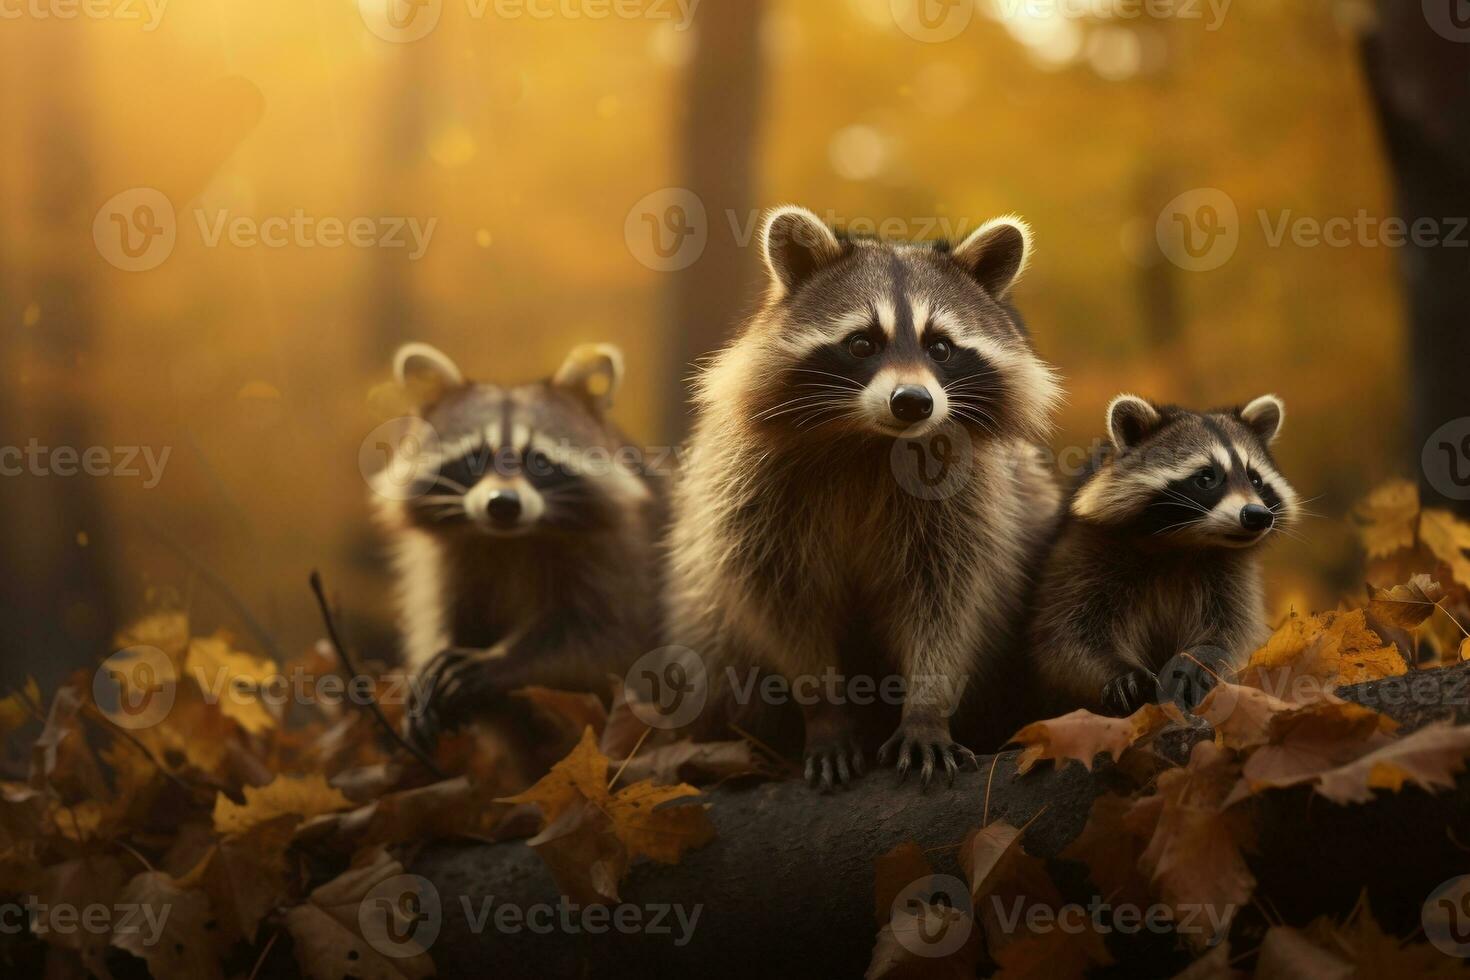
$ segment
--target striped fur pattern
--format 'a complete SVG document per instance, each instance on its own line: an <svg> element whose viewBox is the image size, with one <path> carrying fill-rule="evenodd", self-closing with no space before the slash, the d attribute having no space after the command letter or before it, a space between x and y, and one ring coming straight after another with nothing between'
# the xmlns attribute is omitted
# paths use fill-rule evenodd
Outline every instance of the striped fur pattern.
<svg viewBox="0 0 1470 980"><path fill-rule="evenodd" d="M767 216L761 236L771 284L764 305L696 379L698 415L674 506L666 619L671 641L699 652L715 675L756 665L793 679L834 670L851 677L865 667L943 692L979 686L991 698L1007 696L1002 658L1040 546L1059 509L1059 493L1035 443L1047 430L1061 389L1053 371L1039 359L1005 300L1029 250L1029 231L1017 218L991 222L955 247L841 239L804 208L782 208ZM853 714L858 708L824 703L804 709L807 779L829 789L862 771L864 749ZM914 495L894 476L894 441L958 432L973 449L964 483L942 500ZM936 764L956 765L948 721L953 698L906 699L898 730L886 745L904 773L917 758L926 784ZM930 402L927 416L899 419L892 400L902 386L922 388Z"/></svg>
<svg viewBox="0 0 1470 980"><path fill-rule="evenodd" d="M1202 649L1200 657L1237 664L1263 641L1266 631L1259 563L1259 547L1275 533L1292 527L1299 511L1297 494L1279 472L1270 449L1285 418L1281 400L1269 394L1238 408L1198 413L1121 394L1107 409L1110 449L1076 489L1038 590L1031 633L1033 651L1049 711L1056 714L1080 707L1117 714L1129 712L1154 691L1153 676L1176 654Z"/></svg>
<svg viewBox="0 0 1470 980"><path fill-rule="evenodd" d="M421 417L427 425L413 493L376 493L376 514L392 543L405 662L421 677L410 732L427 744L439 731L484 714L498 695L529 684L602 693L609 673L620 673L652 644L657 622L656 544L661 504L657 485L606 413L623 372L617 349L593 344L574 350L555 376L542 382L507 386L468 381L445 355L422 344L403 347L395 361L399 382L427 394Z"/></svg>

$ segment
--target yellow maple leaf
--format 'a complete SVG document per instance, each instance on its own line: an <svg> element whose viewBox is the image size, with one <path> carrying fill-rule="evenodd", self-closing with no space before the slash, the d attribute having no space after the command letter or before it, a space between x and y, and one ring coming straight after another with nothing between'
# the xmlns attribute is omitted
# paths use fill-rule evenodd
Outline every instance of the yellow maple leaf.
<svg viewBox="0 0 1470 980"><path fill-rule="evenodd" d="M1044 759L1080 761L1090 771L1094 758L1101 753L1107 753L1116 762L1125 749L1162 728L1171 721L1183 721L1176 706L1147 704L1127 718L1115 718L1098 715L1082 708L1060 717L1031 723L1019 731L1009 740L1025 746L1018 760L1018 772L1024 774Z"/></svg>
<svg viewBox="0 0 1470 980"><path fill-rule="evenodd" d="M227 638L218 634L213 637L192 639L188 645L186 669L207 699L218 705L221 712L252 734L260 734L277 726L277 719L260 698L260 689L279 675L278 668L272 660L233 650Z"/></svg>
<svg viewBox="0 0 1470 980"><path fill-rule="evenodd" d="M1416 574L1405 584L1386 589L1369 586L1369 612L1375 619L1391 626L1409 630L1416 629L1432 616L1438 603L1445 595L1443 588L1426 574Z"/></svg>
<svg viewBox="0 0 1470 980"><path fill-rule="evenodd" d="M217 796L213 813L214 830L221 834L241 834L258 825L284 815L306 818L352 807L352 802L336 788L330 786L322 774L303 776L278 775L273 781L262 787L245 786L243 790L245 804L236 804L222 794Z"/></svg>
<svg viewBox="0 0 1470 980"><path fill-rule="evenodd" d="M715 835L705 805L660 806L671 801L699 795L697 789L686 784L660 786L647 779L613 793L608 784L609 759L600 751L592 726L587 726L578 745L541 780L521 794L496 801L510 804L535 803L542 809L545 820L543 831L529 843L540 853L567 894L616 899L616 883L635 858L645 857L668 864L677 863L688 849L706 844Z"/></svg>
<svg viewBox="0 0 1470 980"><path fill-rule="evenodd" d="M1354 517L1360 537L1369 558L1386 557L1401 549L1414 547L1416 524L1419 515L1420 505L1417 486L1405 480L1395 480L1378 487L1354 509Z"/></svg>
<svg viewBox="0 0 1470 980"><path fill-rule="evenodd" d="M1422 512L1419 529L1420 539L1438 559L1448 565L1455 580L1462 586L1470 587L1470 524L1461 520L1448 510L1438 509L1429 509Z"/></svg>
<svg viewBox="0 0 1470 980"><path fill-rule="evenodd" d="M148 614L132 622L117 633L114 639L115 646L120 649L138 646L154 647L166 654L178 666L189 643L190 635L187 615L180 611L165 610Z"/></svg>
<svg viewBox="0 0 1470 980"><path fill-rule="evenodd" d="M1394 647L1386 644L1367 626L1364 611L1360 609L1343 612L1329 612L1307 617L1293 616L1276 631L1264 646L1254 653L1240 676L1241 683L1269 691L1275 697L1294 702L1309 700L1330 692L1333 688L1405 673L1409 669Z"/></svg>

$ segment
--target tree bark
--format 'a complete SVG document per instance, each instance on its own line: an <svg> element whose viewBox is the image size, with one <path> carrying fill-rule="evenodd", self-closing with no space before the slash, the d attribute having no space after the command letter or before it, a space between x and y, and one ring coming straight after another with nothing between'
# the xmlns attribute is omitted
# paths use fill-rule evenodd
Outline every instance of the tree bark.
<svg viewBox="0 0 1470 980"><path fill-rule="evenodd" d="M559 905L559 891L540 858L521 841L488 846L437 845L421 854L413 869L436 885L443 913L442 930L430 950L441 975L546 976L861 976L879 928L874 909L874 860L901 842L915 841L928 851L936 873L960 875L953 846L988 819L1027 825L1026 850L1053 859L1083 830L1094 798L1121 778L1110 766L1040 766L1022 778L1016 775L1016 752L1002 753L990 779L991 757L982 757L978 772L963 772L949 791L897 785L889 772L871 773L841 795L821 796L797 781L715 789L708 793L717 838L673 867L647 863L635 867L619 891L624 903L702 908L687 944L675 945L682 931L589 934L556 926L552 934L498 931L492 923L477 934L470 923L485 907ZM1453 828L1470 818L1470 780L1463 779L1455 792L1433 796L1409 788L1362 806L1336 806L1298 788L1269 794L1261 804L1260 853L1251 860L1261 888L1286 921L1299 924L1325 913L1345 913L1367 887L1384 928L1402 935L1417 926L1421 904L1438 883L1470 869L1470 859L1454 845ZM1410 676L1428 679L1428 691L1390 679L1339 692L1400 719L1405 731L1442 718L1469 722L1470 665ZM1166 977L1186 962L1170 935L1140 937L1128 950L1124 967ZM1093 893L1080 866L1054 861L1053 875L1072 898L1086 904ZM1249 938L1267 924L1245 909L1235 927ZM1176 747L1180 753L1212 734L1204 727L1191 731Z"/></svg>
<svg viewBox="0 0 1470 980"><path fill-rule="evenodd" d="M755 216L754 179L761 89L760 28L765 0L708 0L699 6L695 22L696 46L690 69L680 140L684 188L696 194L704 208L708 240L702 255L686 268L669 272L665 376L683 382L698 358L718 348L749 303L755 268L753 238ZM666 440L677 441L688 431L689 419L687 400L679 396L666 406L663 427Z"/></svg>
<svg viewBox="0 0 1470 980"><path fill-rule="evenodd" d="M1435 28L1425 5L1384 0L1379 4L1379 24L1362 42L1365 71L1378 114L1394 182L1398 213L1411 230L1417 221L1428 221L1442 241L1433 245L1410 242L1399 250L1407 297L1410 327L1411 461L1427 505L1448 507L1470 517L1470 389L1465 373L1470 361L1470 232L1461 225L1470 215L1470 17L1461 25L1452 17L1466 5L1459 0L1443 0L1444 17ZM1442 426L1460 420L1447 431Z"/></svg>

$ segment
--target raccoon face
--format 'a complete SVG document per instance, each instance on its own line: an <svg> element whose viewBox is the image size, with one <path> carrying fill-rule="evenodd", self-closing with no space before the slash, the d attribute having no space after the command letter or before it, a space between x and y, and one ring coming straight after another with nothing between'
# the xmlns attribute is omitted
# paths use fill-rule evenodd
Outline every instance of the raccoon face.
<svg viewBox="0 0 1470 980"><path fill-rule="evenodd" d="M1277 471L1269 447L1281 430L1285 407L1276 396L1264 395L1241 408L1202 414L1152 403L1131 395L1120 395L1108 406L1107 421L1114 452L1082 486L1070 506L1074 516L1095 523L1122 526L1179 546L1246 548L1260 543L1272 530L1290 526L1297 516L1297 494Z"/></svg>
<svg viewBox="0 0 1470 980"><path fill-rule="evenodd" d="M1031 234L1020 219L1004 218L987 223L954 248L944 244L906 244L864 239L840 239L809 210L787 206L768 216L760 236L771 283L767 302L745 342L753 356L752 422L768 429L825 435L837 431L917 438L947 423L965 426L975 437L1044 437L1061 390L1051 369L1038 358L1004 302L1026 262Z"/></svg>
<svg viewBox="0 0 1470 980"><path fill-rule="evenodd" d="M505 537L592 530L615 525L623 505L643 501L649 493L630 454L604 416L622 376L622 354L610 345L588 345L575 349L551 380L509 387L466 381L452 361L431 346L411 343L398 351L394 368L400 383L428 394L421 417L426 423L427 445L415 466L420 475L404 505L410 522L434 533L474 533Z"/></svg>

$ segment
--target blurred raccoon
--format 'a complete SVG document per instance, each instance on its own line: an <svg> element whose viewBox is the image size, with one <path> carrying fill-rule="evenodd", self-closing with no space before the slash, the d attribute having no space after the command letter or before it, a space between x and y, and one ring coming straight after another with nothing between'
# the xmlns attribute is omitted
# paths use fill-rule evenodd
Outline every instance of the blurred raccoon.
<svg viewBox="0 0 1470 980"><path fill-rule="evenodd" d="M413 458L397 460L377 477L377 515L393 542L402 643L407 665L417 676L407 726L416 743L431 746L439 732L491 714L517 716L518 707L502 696L528 684L606 694L609 674L620 673L649 646L657 624L656 544L661 508L659 488L619 430L605 417L622 377L622 354L608 344L577 347L550 380L510 387L466 380L448 356L422 343L399 349L393 363L399 383L425 393Z"/></svg>
<svg viewBox="0 0 1470 980"><path fill-rule="evenodd" d="M1298 510L1297 495L1277 470L1270 448L1283 426L1284 406L1276 396L1265 395L1240 408L1197 413L1124 394L1113 400L1105 414L1112 446L1078 485L1039 586L1031 633L1033 654L1048 710L1057 715L1079 707L1122 716L1170 691L1159 686L1158 671L1182 653L1182 676L1170 680L1189 706L1263 641L1267 633L1259 568L1260 545L1275 531L1291 527Z"/></svg>
<svg viewBox="0 0 1470 980"><path fill-rule="evenodd" d="M828 791L864 771L864 750L891 731L878 753L880 764L895 754L901 778L918 759L926 787L939 763L952 781L959 762L974 757L953 740L949 719L964 691L999 742L1015 728L1004 716L1021 685L1011 657L1028 584L1061 498L1036 443L1046 433L1061 390L1052 370L1038 358L1006 299L1029 254L1029 230L1016 218L992 220L956 246L841 238L806 209L785 206L766 217L760 237L770 285L763 306L696 379L697 421L675 496L667 595L668 637L707 660L726 709L736 700L722 682L754 666L795 679L836 671L849 678L901 675L908 687L900 710L851 710L856 698L819 698L803 709L806 780ZM950 484L937 494L901 478L904 462L927 447L957 446Z"/></svg>

